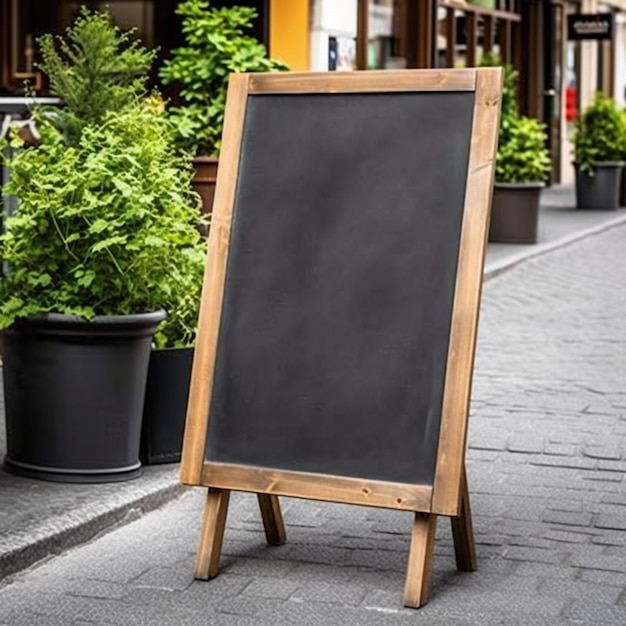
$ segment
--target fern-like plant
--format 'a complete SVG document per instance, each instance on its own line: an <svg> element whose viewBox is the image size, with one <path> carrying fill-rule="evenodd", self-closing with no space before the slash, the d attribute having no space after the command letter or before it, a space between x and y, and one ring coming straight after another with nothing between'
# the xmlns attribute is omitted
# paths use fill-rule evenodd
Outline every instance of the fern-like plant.
<svg viewBox="0 0 626 626"><path fill-rule="evenodd" d="M109 12L92 12L83 7L74 23L69 27L64 37L54 37L49 34L40 37L38 41L42 58L39 68L46 74L49 80L51 94L61 99L65 105L64 109L54 111L53 119L63 133L70 144L76 144L85 125L101 123L108 111L116 111L134 103L145 94L149 70L155 57L155 51L149 51L133 38L133 31L124 32L112 24Z"/></svg>
<svg viewBox="0 0 626 626"><path fill-rule="evenodd" d="M182 29L186 45L172 51L171 58L166 60L158 74L164 85L175 84L179 87L179 102L169 108L168 112L178 131L178 142L181 148L201 156L218 156L224 117L228 79L231 73L276 71L288 69L283 63L268 58L265 46L248 34L256 13L254 9L246 7L210 8L208 0L188 0L178 5L177 12L183 18Z"/></svg>

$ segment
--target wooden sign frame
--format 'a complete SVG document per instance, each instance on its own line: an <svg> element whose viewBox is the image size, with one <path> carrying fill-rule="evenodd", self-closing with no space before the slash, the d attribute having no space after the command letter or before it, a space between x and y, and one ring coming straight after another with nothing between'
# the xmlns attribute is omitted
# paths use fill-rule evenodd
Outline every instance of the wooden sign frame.
<svg viewBox="0 0 626 626"><path fill-rule="evenodd" d="M457 568L469 571L477 569L464 458L480 299L497 148L502 80L500 67L459 70L412 70L341 73L283 73L231 75L230 80L217 185L208 246L208 254L192 376L180 474L182 484L209 487L195 573L197 579L210 579L218 574L230 490L257 492L267 540L271 544L284 543L285 533L278 495L410 511L415 513L404 596L405 606L418 607L426 603L437 516L451 516ZM258 94L359 93L416 92L424 91L473 91L475 95L470 149L453 306L434 485L425 486L209 462L205 460L209 417L233 215L247 102Z"/></svg>

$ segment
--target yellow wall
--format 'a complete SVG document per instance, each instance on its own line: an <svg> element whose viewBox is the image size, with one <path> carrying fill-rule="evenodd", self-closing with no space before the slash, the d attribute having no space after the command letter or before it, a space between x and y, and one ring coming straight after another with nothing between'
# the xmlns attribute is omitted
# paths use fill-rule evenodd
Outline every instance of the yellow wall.
<svg viewBox="0 0 626 626"><path fill-rule="evenodd" d="M283 61L293 70L306 70L310 69L309 52L309 10L310 0L270 0L270 31L269 52L272 57Z"/></svg>

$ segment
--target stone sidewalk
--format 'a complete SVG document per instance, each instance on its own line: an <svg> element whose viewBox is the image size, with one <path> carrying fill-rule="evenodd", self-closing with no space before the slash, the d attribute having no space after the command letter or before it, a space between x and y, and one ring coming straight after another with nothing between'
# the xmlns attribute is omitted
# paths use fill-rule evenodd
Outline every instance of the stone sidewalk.
<svg viewBox="0 0 626 626"><path fill-rule="evenodd" d="M193 582L192 574L202 506L202 490L191 490L169 507L142 517L141 513L178 493L175 467L148 468L143 478L123 485L79 486L57 485L0 475L0 572L9 573L30 564L21 556L42 557L88 539L117 521L137 521L20 575L7 578L0 592L0 625L37 624L329 624L444 623L479 624L626 623L626 325L623 320L626 309L626 229L613 223L626 218L622 211L594 216L596 223L562 233L561 244L610 226L606 232L528 261L489 281L484 288L467 460L480 570L472 574L456 574L448 521L440 519L430 604L418 612L401 609L411 515L396 512L291 500L283 501L289 542L281 548L265 547L255 499L243 494L231 503L222 575L210 583ZM561 220L573 216L564 207L565 192L551 205ZM547 238L531 250L534 255L555 248L560 240ZM487 274L493 277L497 256L490 245ZM517 249L509 257L509 265L519 264ZM18 517L27 505L30 515Z"/></svg>

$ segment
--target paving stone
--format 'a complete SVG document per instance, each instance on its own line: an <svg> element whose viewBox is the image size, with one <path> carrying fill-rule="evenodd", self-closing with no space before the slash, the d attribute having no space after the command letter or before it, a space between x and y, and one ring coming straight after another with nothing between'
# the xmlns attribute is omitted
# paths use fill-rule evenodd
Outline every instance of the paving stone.
<svg viewBox="0 0 626 626"><path fill-rule="evenodd" d="M567 624L572 624L595 625L602 626L613 625L617 626L624 623L624 607L613 605L604 606L586 602L575 600L568 604L562 613L562 616Z"/></svg>
<svg viewBox="0 0 626 626"><path fill-rule="evenodd" d="M173 568L156 567L149 570L133 580L132 585L138 587L156 588L173 591L181 591L189 587L194 581L192 570L183 567Z"/></svg>
<svg viewBox="0 0 626 626"><path fill-rule="evenodd" d="M582 479L589 481L608 482L619 483L623 482L623 476L621 473L610 471L602 471L596 470L585 475Z"/></svg>
<svg viewBox="0 0 626 626"><path fill-rule="evenodd" d="M590 513L582 512L549 510L544 513L543 518L543 522L568 526L591 527L593 517Z"/></svg>
<svg viewBox="0 0 626 626"><path fill-rule="evenodd" d="M620 447L616 446L586 446L583 451L583 454L588 457L596 459L619 461L622 457L622 451Z"/></svg>
<svg viewBox="0 0 626 626"><path fill-rule="evenodd" d="M586 600L589 604L599 606L611 605L616 603L621 593L621 589L616 587L579 580L543 578L537 588L537 593L555 596L566 601L571 600Z"/></svg>
<svg viewBox="0 0 626 626"><path fill-rule="evenodd" d="M603 493L601 497L601 501L605 503L612 504L620 505L626 507L626 490L621 492L609 493Z"/></svg>
<svg viewBox="0 0 626 626"><path fill-rule="evenodd" d="M28 610L23 612L16 612L9 615L2 621L0 621L0 626L67 626L68 622L63 617L57 617L45 614L40 614ZM90 624L94 624L94 622L90 622Z"/></svg>
<svg viewBox="0 0 626 626"><path fill-rule="evenodd" d="M626 561L623 557L623 555L613 556L604 554L586 555L574 554L571 561L573 565L578 567L602 570L621 573L626 573Z"/></svg>
<svg viewBox="0 0 626 626"><path fill-rule="evenodd" d="M506 549L503 556L508 559L520 561L524 561L538 563L551 563L553 564L561 562L563 558L561 554L549 549L544 549L525 546L511 546Z"/></svg>
<svg viewBox="0 0 626 626"><path fill-rule="evenodd" d="M494 450L488 450L473 448L470 444L467 455L467 459L473 462L477 461L492 462L499 458L499 452Z"/></svg>
<svg viewBox="0 0 626 626"><path fill-rule="evenodd" d="M607 471L618 472L622 474L622 475L626 473L626 460L617 461L613 460L598 460L598 470L603 471Z"/></svg>
<svg viewBox="0 0 626 626"><path fill-rule="evenodd" d="M507 449L511 452L530 454L542 452L546 442L542 436L537 437L535 436L512 436L508 438Z"/></svg>
<svg viewBox="0 0 626 626"><path fill-rule="evenodd" d="M575 445L560 443L547 443L544 447L543 454L549 455L560 456L564 456L571 457L575 455L577 451L577 447Z"/></svg>
<svg viewBox="0 0 626 626"><path fill-rule="evenodd" d="M550 455L546 456L537 455L529 459L530 464L541 466L548 466L566 468L588 470L594 470L597 466L597 462L592 459L579 458L555 456Z"/></svg>
<svg viewBox="0 0 626 626"><path fill-rule="evenodd" d="M286 603L280 599L261 598L245 596L239 596L232 598L228 598L218 602L217 609L220 613L224 613L241 617L247 617L258 616L260 612L277 607L282 608Z"/></svg>
<svg viewBox="0 0 626 626"><path fill-rule="evenodd" d="M626 515L597 515L594 520L594 526L597 528L602 528L614 530L626 531Z"/></svg>
<svg viewBox="0 0 626 626"><path fill-rule="evenodd" d="M367 594L367 588L355 579L351 583L341 584L328 582L321 580L314 582L313 581L301 587L293 594L292 600L302 602L314 602L335 603L350 606L358 606Z"/></svg>
<svg viewBox="0 0 626 626"><path fill-rule="evenodd" d="M607 546L610 547L619 547L621 548L626 547L626 537L623 532L615 532L617 533L607 534L606 533L594 535L591 540L594 544Z"/></svg>
<svg viewBox="0 0 626 626"><path fill-rule="evenodd" d="M578 568L562 564L551 564L532 562L520 562L517 566L514 572L515 576L530 577L537 579L566 579L573 580L579 575L580 571Z"/></svg>
<svg viewBox="0 0 626 626"><path fill-rule="evenodd" d="M221 562L220 571L225 574L234 575L241 577L260 576L270 576L274 578L280 578L290 576L297 566L293 563L286 560L279 560L263 558L263 554L261 552L258 557L252 557L251 555L233 558L224 555Z"/></svg>
<svg viewBox="0 0 626 626"><path fill-rule="evenodd" d="M300 586L299 582L282 578L273 578L269 576L263 576L254 580L243 589L242 594L246 596L256 596L260 597L281 599L285 600L291 596Z"/></svg>
<svg viewBox="0 0 626 626"><path fill-rule="evenodd" d="M592 536L590 534L581 532L570 532L554 530L543 533L542 537L547 540L565 543L583 543L592 540Z"/></svg>

